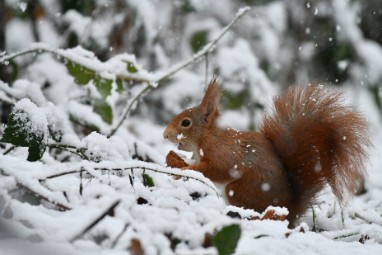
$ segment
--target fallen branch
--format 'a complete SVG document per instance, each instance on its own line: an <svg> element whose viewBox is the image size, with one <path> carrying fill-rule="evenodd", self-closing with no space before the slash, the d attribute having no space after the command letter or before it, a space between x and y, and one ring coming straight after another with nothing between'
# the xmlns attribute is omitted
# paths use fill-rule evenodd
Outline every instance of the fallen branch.
<svg viewBox="0 0 382 255"><path fill-rule="evenodd" d="M70 242L74 242L76 240L80 238L96 225L104 218L108 215L112 214L112 213L114 209L121 201L119 199L112 204L100 215L89 224L88 224L86 228L69 240Z"/></svg>
<svg viewBox="0 0 382 255"><path fill-rule="evenodd" d="M4 151L3 155L6 155L12 151L17 147L13 145L11 146L5 151Z"/></svg>
<svg viewBox="0 0 382 255"><path fill-rule="evenodd" d="M113 242L111 246L111 248L114 248L117 244L122 236L126 231L127 229L130 225L129 223L125 223L124 227L120 233L118 235Z"/></svg>

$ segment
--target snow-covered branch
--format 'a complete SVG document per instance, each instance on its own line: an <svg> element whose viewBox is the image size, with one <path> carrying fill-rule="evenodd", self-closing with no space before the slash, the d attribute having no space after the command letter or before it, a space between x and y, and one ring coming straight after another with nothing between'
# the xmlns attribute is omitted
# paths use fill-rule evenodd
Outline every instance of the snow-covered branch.
<svg viewBox="0 0 382 255"><path fill-rule="evenodd" d="M193 64L200 59L210 53L221 39L238 21L241 17L251 9L249 7L245 7L240 9L237 13L235 18L227 25L215 39L206 45L189 59L174 66L164 73L160 75L155 79L154 84L157 84L173 75L183 69ZM121 119L117 123L117 125L110 131L109 137L114 135L123 123L128 115L134 104L146 93L150 90L156 87L149 82L146 87L143 88L130 102L125 108L122 115Z"/></svg>
<svg viewBox="0 0 382 255"><path fill-rule="evenodd" d="M93 169L96 171L121 172L134 170L147 171L151 171L157 173L169 175L174 177L194 180L204 184L205 185L216 193L217 197L219 195L211 181L199 173L194 171L189 170L183 171L178 169L172 168L165 168L160 166L156 164L148 163L140 161L133 161L117 163L112 163L105 161L107 162L91 163L93 162L86 163L85 167L81 164L75 167L68 169L61 169L53 174L44 177L39 179L40 182L68 175L82 172L86 172L92 174L88 169Z"/></svg>

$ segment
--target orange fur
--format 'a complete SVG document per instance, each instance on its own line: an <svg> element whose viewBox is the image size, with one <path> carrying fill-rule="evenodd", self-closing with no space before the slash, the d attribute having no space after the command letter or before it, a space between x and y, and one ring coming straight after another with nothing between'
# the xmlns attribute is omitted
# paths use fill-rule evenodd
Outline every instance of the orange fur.
<svg viewBox="0 0 382 255"><path fill-rule="evenodd" d="M258 132L248 132L229 129L222 129L216 126L216 120L219 114L220 88L215 79L210 84L200 105L182 112L169 123L164 133L164 137L175 143L179 143L179 149L194 152L196 164L188 165L172 151L165 160L169 166L199 171L214 182L225 184L225 194L229 203L238 206L253 209L261 213L270 205L287 207L289 211L288 220L292 226L298 217L304 214L306 210L326 184L330 185L335 195L342 202L346 193L354 195L358 180L365 175L364 161L367 157L366 149L369 144L366 122L363 117L342 102L342 93L317 85L289 87L284 93L274 99L274 108L271 113L265 116L263 124Z"/></svg>

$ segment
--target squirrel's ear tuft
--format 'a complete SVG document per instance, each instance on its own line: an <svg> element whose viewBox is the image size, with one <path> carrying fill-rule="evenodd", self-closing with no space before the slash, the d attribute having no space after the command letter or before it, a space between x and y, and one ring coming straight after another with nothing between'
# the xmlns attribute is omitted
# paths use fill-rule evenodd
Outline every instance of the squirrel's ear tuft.
<svg viewBox="0 0 382 255"><path fill-rule="evenodd" d="M204 115L204 119L206 123L213 123L219 114L219 109L220 99L222 94L221 91L220 86L217 81L217 76L214 76L210 83L209 84L207 90L203 99L200 105L201 110Z"/></svg>

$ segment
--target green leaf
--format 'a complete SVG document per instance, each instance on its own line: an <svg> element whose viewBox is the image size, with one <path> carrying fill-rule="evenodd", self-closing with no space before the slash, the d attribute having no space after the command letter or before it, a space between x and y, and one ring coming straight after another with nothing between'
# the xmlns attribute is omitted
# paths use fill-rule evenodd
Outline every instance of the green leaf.
<svg viewBox="0 0 382 255"><path fill-rule="evenodd" d="M46 144L44 143L45 135L43 131L38 131L25 128L29 123L30 126L31 119L25 111L17 110L12 112L9 116L8 123L4 131L4 134L1 140L3 142L10 143L16 146L24 147L28 147L29 154L27 160L30 161L36 161L40 159L43 155L46 149Z"/></svg>
<svg viewBox="0 0 382 255"><path fill-rule="evenodd" d="M235 252L236 247L241 235L241 229L239 225L237 224L233 224L228 226L223 227L220 231L216 233L212 240L212 244L217 248L219 255L229 255Z"/></svg>
<svg viewBox="0 0 382 255"><path fill-rule="evenodd" d="M67 68L69 72L74 78L76 83L80 85L84 85L88 84L90 80L94 78L95 74L95 72L84 67L79 64L69 61L66 65Z"/></svg>
<svg viewBox="0 0 382 255"><path fill-rule="evenodd" d="M33 162L39 160L43 155L46 149L46 144L42 143L42 141L37 141L36 139L36 142L31 142L29 145L28 151L29 153L27 159L28 161L32 161Z"/></svg>
<svg viewBox="0 0 382 255"><path fill-rule="evenodd" d="M208 31L206 30L200 30L202 31L195 32L192 36L190 40L190 42L193 52L198 52L203 46L207 44L208 40L207 35L208 37Z"/></svg>
<svg viewBox="0 0 382 255"><path fill-rule="evenodd" d="M106 123L111 124L113 119L113 113L112 108L106 101L102 100L96 100L93 106L93 111L101 116L101 117Z"/></svg>
<svg viewBox="0 0 382 255"><path fill-rule="evenodd" d="M17 63L13 60L10 61L10 66L12 67L12 71L11 80L14 81L16 80L19 74L19 69L20 69Z"/></svg>
<svg viewBox="0 0 382 255"><path fill-rule="evenodd" d="M245 89L236 94L232 93L224 93L224 95L222 101L224 108L229 109L236 110L242 107L248 98L249 92Z"/></svg>
<svg viewBox="0 0 382 255"><path fill-rule="evenodd" d="M127 71L130 73L134 73L138 72L138 69L134 66L133 62L129 61L126 61L127 65Z"/></svg>
<svg viewBox="0 0 382 255"><path fill-rule="evenodd" d="M116 91L120 93L124 92L125 90L125 89L123 85L123 81L121 79L117 78L116 81L117 86L117 90Z"/></svg>
<svg viewBox="0 0 382 255"><path fill-rule="evenodd" d="M143 182L144 186L148 187L152 187L154 186L154 182L151 176L147 174L144 173L142 176L143 178Z"/></svg>
<svg viewBox="0 0 382 255"><path fill-rule="evenodd" d="M182 6L182 10L185 14L186 13L196 12L197 10L193 4L192 4L190 0L186 0L184 1L183 2Z"/></svg>
<svg viewBox="0 0 382 255"><path fill-rule="evenodd" d="M101 95L103 99L104 99L111 94L112 84L112 80L107 79L103 78L100 76L96 76L94 80L94 83L98 91Z"/></svg>

